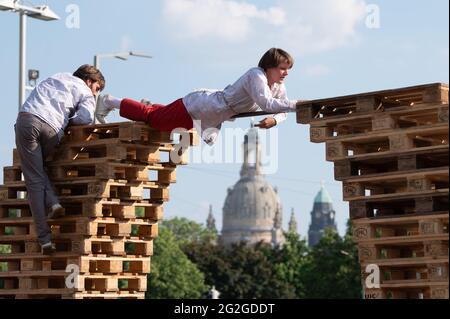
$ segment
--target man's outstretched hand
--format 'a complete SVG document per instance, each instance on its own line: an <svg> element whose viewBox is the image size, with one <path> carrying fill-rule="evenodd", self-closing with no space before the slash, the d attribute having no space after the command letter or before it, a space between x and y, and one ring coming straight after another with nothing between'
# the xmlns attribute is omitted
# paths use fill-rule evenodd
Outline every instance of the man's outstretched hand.
<svg viewBox="0 0 450 319"><path fill-rule="evenodd" d="M255 124L255 127L258 127L262 129L269 129L275 126L276 126L277 122L276 121L273 117L268 117L261 121L257 124Z"/></svg>

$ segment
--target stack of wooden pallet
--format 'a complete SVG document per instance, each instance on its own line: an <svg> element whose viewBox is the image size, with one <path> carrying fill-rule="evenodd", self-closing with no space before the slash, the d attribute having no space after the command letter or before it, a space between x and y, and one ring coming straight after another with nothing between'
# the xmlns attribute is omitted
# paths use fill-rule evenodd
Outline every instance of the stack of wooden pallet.
<svg viewBox="0 0 450 319"><path fill-rule="evenodd" d="M170 134L153 130L143 123L126 122L91 126L70 127L58 150L48 162L48 172L66 212L64 217L48 221L52 230L52 238L58 251L50 256L43 255L37 241L33 221L26 197L26 189L20 167L20 161L17 152L13 151L13 166L4 168L4 186L0 186L0 243L10 251L0 255L0 298L59 298L74 299L97 298L143 298L147 287L147 275L150 271L150 259L153 249L153 239L158 233L158 222L162 217L162 204L169 199L169 185L176 181L175 170L177 164L186 164L186 148L176 153L181 161L174 163L169 153L178 150L179 146L170 138ZM198 142L197 137L193 131L180 137L179 144L183 138L189 138L188 146Z"/></svg>
<svg viewBox="0 0 450 319"><path fill-rule="evenodd" d="M357 243L363 273L362 280L365 298L448 298L448 236L449 152L448 133L449 129L448 84L433 84L312 101L298 105L297 122L311 125L310 132L311 141L317 143L326 142L326 160L334 162L335 179L343 182L343 199L350 202L350 217L353 223L354 239ZM366 287L365 272L367 265L375 265L380 272L380 288Z"/></svg>

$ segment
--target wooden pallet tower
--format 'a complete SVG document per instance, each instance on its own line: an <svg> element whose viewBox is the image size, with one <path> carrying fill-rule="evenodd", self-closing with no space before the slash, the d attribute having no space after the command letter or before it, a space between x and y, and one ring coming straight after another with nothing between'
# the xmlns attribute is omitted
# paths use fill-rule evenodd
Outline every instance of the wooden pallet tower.
<svg viewBox="0 0 450 319"><path fill-rule="evenodd" d="M312 101L298 105L297 123L310 124L310 138L313 143L326 143L326 160L334 162L335 179L343 182L343 200L349 201L354 240L358 244L359 258L362 268L362 283L365 298L449 298L448 286L449 196L449 152L448 133L449 129L448 84L433 84ZM380 269L380 287L366 286L365 278L374 269Z"/></svg>
<svg viewBox="0 0 450 319"><path fill-rule="evenodd" d="M8 253L0 255L0 298L30 299L35 298L90 299L110 299L120 298L143 299L147 288L147 275L150 271L150 259L153 249L153 241L158 231L158 221L162 218L163 203L169 199L169 184L176 182L176 164L186 164L187 148L177 153L182 161L175 164L169 154L173 150L178 151L179 145L170 138L170 133L156 131L139 122L125 122L100 125L69 127L57 152L47 162L49 175L66 213L64 217L48 221L52 230L52 239L58 251L50 256L43 255L37 241L17 152L13 151L13 166L4 168L4 185L0 187L0 245L6 245L9 249ZM178 144L184 138L189 138L188 146L198 143L198 138L193 130L186 135L181 135Z"/></svg>

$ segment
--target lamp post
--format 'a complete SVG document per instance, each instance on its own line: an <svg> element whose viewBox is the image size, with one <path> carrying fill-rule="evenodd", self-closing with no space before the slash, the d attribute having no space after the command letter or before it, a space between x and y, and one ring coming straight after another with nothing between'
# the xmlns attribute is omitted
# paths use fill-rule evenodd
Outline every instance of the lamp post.
<svg viewBox="0 0 450 319"><path fill-rule="evenodd" d="M127 60L129 56L133 56L147 58L152 58L152 56L146 54L138 53L131 51L127 52L110 53L104 54L96 54L94 57L94 65L98 70L100 67L100 59L103 58L115 58L123 60Z"/></svg>
<svg viewBox="0 0 450 319"><path fill-rule="evenodd" d="M20 34L19 57L19 110L25 100L25 91L26 87L25 82L26 74L26 37L27 17L29 17L45 21L59 20L59 18L49 7L44 5L31 7L29 6L22 5L19 0L0 0L0 11L9 11L18 13L20 17Z"/></svg>

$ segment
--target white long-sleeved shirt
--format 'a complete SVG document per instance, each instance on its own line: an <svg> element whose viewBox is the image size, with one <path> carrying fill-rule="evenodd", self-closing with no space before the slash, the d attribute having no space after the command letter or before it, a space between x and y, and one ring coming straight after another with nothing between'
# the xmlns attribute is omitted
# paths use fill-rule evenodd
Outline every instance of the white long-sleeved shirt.
<svg viewBox="0 0 450 319"><path fill-rule="evenodd" d="M69 123L76 125L85 125L94 123L94 114L96 105L95 98L91 90L83 80L68 73L58 73L39 83L32 92L20 109L20 112L25 112L30 113L38 117L51 126L57 133L60 140L63 137L65 129Z"/></svg>
<svg viewBox="0 0 450 319"><path fill-rule="evenodd" d="M215 142L219 131L223 122L231 119L235 115L241 113L253 112L261 110L268 112L277 113L274 117L278 124L287 118L286 111L295 110L297 101L287 99L286 86L275 83L272 87L269 87L267 77L262 68L257 67L249 70L232 85L227 86L224 90L218 90L202 89L194 91L183 98L183 102L188 112L194 120L194 126L201 135L204 141L211 145Z"/></svg>

